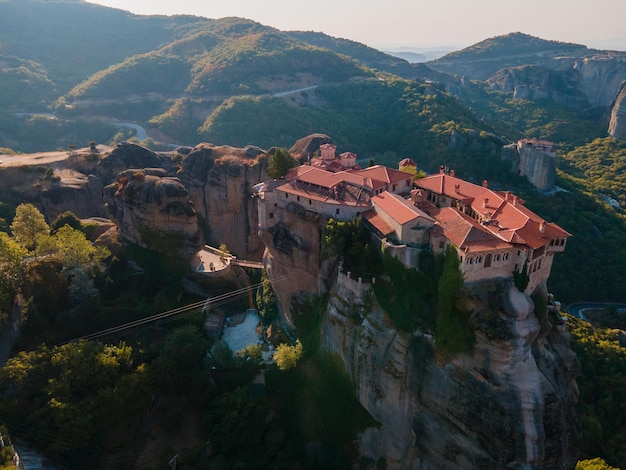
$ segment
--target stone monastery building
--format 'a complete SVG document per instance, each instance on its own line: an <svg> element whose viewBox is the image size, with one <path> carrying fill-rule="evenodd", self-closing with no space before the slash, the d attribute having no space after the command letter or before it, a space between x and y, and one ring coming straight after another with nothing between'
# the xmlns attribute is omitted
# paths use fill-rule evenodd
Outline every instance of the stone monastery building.
<svg viewBox="0 0 626 470"><path fill-rule="evenodd" d="M451 245L458 253L465 282L512 276L513 272L526 272L530 278L526 292L531 293L549 278L554 253L564 251L567 238L572 236L557 225L546 221L526 208L520 198L509 192L490 190L486 181L480 186L456 177L454 171L446 172L442 167L439 173L414 180L412 174L378 165L363 169L356 165L356 155L348 152L336 158L334 145L326 144L320 149L321 156L291 170L284 179L261 183L254 188L259 201L259 225L263 229L279 221L287 208L308 211L341 220L347 220L362 217L371 230L373 237L406 266L417 268L419 255L423 250L441 254ZM416 166L412 160L405 159L400 165Z"/></svg>

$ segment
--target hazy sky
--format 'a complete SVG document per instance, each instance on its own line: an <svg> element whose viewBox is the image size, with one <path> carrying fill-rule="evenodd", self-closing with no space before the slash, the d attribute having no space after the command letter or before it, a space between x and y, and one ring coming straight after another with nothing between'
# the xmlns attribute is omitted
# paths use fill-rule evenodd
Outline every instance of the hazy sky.
<svg viewBox="0 0 626 470"><path fill-rule="evenodd" d="M573 42L596 48L626 50L626 0L527 0L523 1L497 0L315 0L146 0L90 0L91 2L126 10L138 14L189 14L211 18L234 16L251 19L282 30L298 30L323 32L332 36L350 39L381 49L399 46L424 47L439 46L466 47L489 37L518 31L546 39Z"/></svg>

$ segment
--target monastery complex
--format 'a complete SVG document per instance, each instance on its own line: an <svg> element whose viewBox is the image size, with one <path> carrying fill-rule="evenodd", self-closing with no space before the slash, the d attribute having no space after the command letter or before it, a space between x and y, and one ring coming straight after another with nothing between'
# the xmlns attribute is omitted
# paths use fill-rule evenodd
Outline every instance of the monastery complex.
<svg viewBox="0 0 626 470"><path fill-rule="evenodd" d="M524 201L510 192L490 190L486 181L478 185L459 179L453 170L446 172L442 166L439 173L414 180L412 172L393 169L379 165L361 169L356 163L356 155L348 152L336 157L334 144L323 144L320 149L320 156L314 158L307 164L292 169L283 180L268 181L254 187L259 203L259 226L264 229L278 221L287 208L308 211L330 218L347 221L361 216L377 242L408 267L417 268L420 253L427 250L440 255L451 245L458 252L465 283L501 277L512 277L514 272L526 272L530 279L525 292L531 293L548 279L555 253L564 251L567 239L571 235L554 223L547 222L524 206ZM404 159L399 166L404 169L417 166L411 159Z"/></svg>

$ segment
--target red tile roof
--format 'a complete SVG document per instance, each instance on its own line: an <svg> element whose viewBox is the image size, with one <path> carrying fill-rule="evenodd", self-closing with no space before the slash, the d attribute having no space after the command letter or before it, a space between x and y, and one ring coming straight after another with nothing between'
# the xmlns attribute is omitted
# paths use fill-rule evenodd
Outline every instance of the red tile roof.
<svg viewBox="0 0 626 470"><path fill-rule="evenodd" d="M373 226L384 236L387 236L394 232L394 229L389 226L382 218L373 211L369 211L364 214L364 218Z"/></svg>
<svg viewBox="0 0 626 470"><path fill-rule="evenodd" d="M380 165L377 165L356 171L354 173L371 178L371 179L383 182L387 184L392 183L398 183L411 178L413 176L403 171L396 170Z"/></svg>
<svg viewBox="0 0 626 470"><path fill-rule="evenodd" d="M468 182L454 176L439 173L415 180L416 186L429 190L433 192L451 197L460 200L469 202L478 196L485 188Z"/></svg>
<svg viewBox="0 0 626 470"><path fill-rule="evenodd" d="M450 207L446 207L439 210L435 218L442 228L445 236L449 240L458 248L466 252L476 252L487 251L495 249L503 249L512 248L510 244L498 238L470 217Z"/></svg>
<svg viewBox="0 0 626 470"><path fill-rule="evenodd" d="M411 221L421 217L431 221L435 221L432 217L416 207L402 197L386 191L378 195L372 197L372 203L381 209L401 225L403 225Z"/></svg>
<svg viewBox="0 0 626 470"><path fill-rule="evenodd" d="M416 185L427 190L459 200L464 204L470 205L474 212L482 217L484 228L503 240L511 243L527 245L534 249L544 246L549 238L565 238L572 235L555 224L547 222L524 206L523 200L508 192L496 191L491 190L486 187L473 184L447 174L441 173L416 180Z"/></svg>

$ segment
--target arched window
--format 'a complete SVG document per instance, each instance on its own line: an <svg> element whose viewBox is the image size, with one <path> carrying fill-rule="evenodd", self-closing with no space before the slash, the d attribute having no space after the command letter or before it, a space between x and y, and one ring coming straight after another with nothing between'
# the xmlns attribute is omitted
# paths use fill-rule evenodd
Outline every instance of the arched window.
<svg viewBox="0 0 626 470"><path fill-rule="evenodd" d="M485 256L484 268L485 267L489 267L491 266L492 258L492 254L490 253Z"/></svg>

